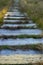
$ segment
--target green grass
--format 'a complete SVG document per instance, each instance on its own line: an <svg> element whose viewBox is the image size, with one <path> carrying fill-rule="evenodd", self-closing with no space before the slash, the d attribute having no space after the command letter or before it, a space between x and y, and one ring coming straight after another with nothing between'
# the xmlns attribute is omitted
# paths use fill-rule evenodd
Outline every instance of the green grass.
<svg viewBox="0 0 43 65"><path fill-rule="evenodd" d="M3 23L3 18L5 14L8 10L9 7L11 3L11 0L0 0L0 24Z"/></svg>
<svg viewBox="0 0 43 65"><path fill-rule="evenodd" d="M35 39L39 38L43 37L43 36L39 35L19 35L15 37L18 38L37 38Z"/></svg>
<svg viewBox="0 0 43 65"><path fill-rule="evenodd" d="M43 29L43 0L21 0L20 4L22 8L22 12L23 11L27 12L28 16L35 22L37 23L39 28L42 29Z"/></svg>
<svg viewBox="0 0 43 65"><path fill-rule="evenodd" d="M8 5L9 1L10 0L0 0L0 11L1 9L2 8L7 5Z"/></svg>
<svg viewBox="0 0 43 65"><path fill-rule="evenodd" d="M29 50L29 49L41 51L43 50L42 45L43 47L43 44L29 44L27 45L21 45L9 46L8 45L0 46L0 50L6 49L15 50L19 49L24 50Z"/></svg>

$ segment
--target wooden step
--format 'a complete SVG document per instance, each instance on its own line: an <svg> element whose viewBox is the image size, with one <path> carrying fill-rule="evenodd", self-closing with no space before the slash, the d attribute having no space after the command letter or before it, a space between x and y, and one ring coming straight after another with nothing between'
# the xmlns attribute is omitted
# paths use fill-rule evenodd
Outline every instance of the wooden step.
<svg viewBox="0 0 43 65"><path fill-rule="evenodd" d="M36 55L29 54L31 55L24 54L26 55L22 54L16 54L14 55L10 55L8 56L4 55L0 55L0 64L27 64L31 63L29 64L34 63L43 63L43 54L34 54Z"/></svg>

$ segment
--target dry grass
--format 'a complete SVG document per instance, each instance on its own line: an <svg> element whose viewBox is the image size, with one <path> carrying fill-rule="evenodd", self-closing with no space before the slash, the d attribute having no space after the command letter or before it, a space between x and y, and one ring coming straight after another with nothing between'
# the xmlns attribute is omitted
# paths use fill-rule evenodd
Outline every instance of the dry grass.
<svg viewBox="0 0 43 65"><path fill-rule="evenodd" d="M38 24L39 28L43 29L43 0L21 0L21 5L23 8L26 13L27 11L28 16L35 22Z"/></svg>
<svg viewBox="0 0 43 65"><path fill-rule="evenodd" d="M0 6L0 23L4 22L3 21L3 18L5 14L8 10L10 3L11 5L11 0L1 0L0 3L1 3Z"/></svg>

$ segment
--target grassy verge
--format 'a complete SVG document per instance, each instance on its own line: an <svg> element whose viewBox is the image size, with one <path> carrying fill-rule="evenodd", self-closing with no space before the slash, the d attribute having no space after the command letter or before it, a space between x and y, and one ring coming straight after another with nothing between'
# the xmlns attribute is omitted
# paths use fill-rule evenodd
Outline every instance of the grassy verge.
<svg viewBox="0 0 43 65"><path fill-rule="evenodd" d="M23 11L27 12L28 16L35 22L37 23L39 28L42 29L43 29L43 0L21 0L20 6L21 4L22 8L22 12Z"/></svg>
<svg viewBox="0 0 43 65"><path fill-rule="evenodd" d="M43 50L43 46L42 48L43 45L41 44L30 44L28 45L19 45L11 46L3 45L5 46L0 46L0 50L6 49L13 50L21 49L22 50L29 50L29 49L41 51Z"/></svg>
<svg viewBox="0 0 43 65"><path fill-rule="evenodd" d="M9 7L11 3L11 0L1 0L0 3L1 3L0 6L0 24L3 23L3 18L5 14L8 10Z"/></svg>

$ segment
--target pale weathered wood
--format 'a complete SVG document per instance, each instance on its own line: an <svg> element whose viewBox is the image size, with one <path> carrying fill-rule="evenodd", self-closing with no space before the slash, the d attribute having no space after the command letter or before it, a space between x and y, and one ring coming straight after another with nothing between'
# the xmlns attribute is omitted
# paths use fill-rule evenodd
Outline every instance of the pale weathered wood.
<svg viewBox="0 0 43 65"><path fill-rule="evenodd" d="M29 54L31 55L25 55L21 54L23 55L18 54L20 55L16 54L15 55L11 55L7 56L3 55L4 56L0 55L0 64L21 64L34 63L43 62L43 55L42 54L38 54L37 56L37 54L35 55Z"/></svg>

